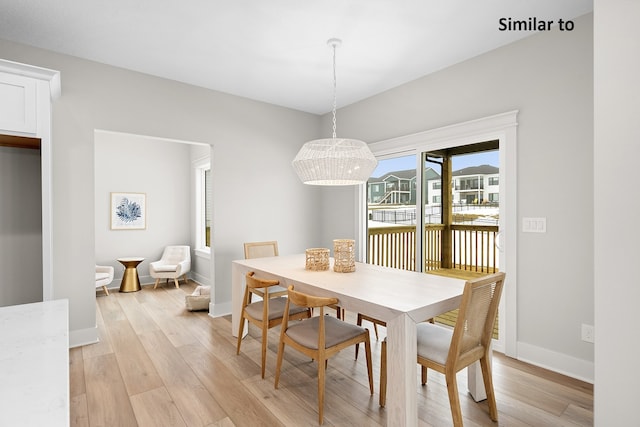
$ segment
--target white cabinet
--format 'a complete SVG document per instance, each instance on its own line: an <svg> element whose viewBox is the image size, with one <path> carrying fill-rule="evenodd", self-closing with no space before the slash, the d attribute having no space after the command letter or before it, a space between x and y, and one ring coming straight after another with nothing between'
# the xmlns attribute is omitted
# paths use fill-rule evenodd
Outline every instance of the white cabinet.
<svg viewBox="0 0 640 427"><path fill-rule="evenodd" d="M32 78L0 72L0 132L5 133L11 132L37 134L37 104L36 81Z"/></svg>

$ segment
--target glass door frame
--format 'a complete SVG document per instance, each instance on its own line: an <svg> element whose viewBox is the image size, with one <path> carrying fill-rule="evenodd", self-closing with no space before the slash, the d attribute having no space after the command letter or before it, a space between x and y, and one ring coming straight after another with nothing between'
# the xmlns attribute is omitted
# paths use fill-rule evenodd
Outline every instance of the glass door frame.
<svg viewBox="0 0 640 427"><path fill-rule="evenodd" d="M412 155L416 155L416 171L421 177L417 182L416 195L416 206L423 206L422 196L422 153L491 140L499 140L500 185L499 238L499 270L507 273L505 287L499 308L500 312L499 321L500 338L494 342L494 348L511 357L517 358L517 243L518 225L516 192L517 186L517 118L518 110L409 135L368 144L376 158L381 159ZM358 191L358 241L367 243L367 192L366 185L360 185ZM422 259L423 233L416 233L417 244L416 251L416 267L422 270ZM366 244L360 244L358 258L361 262L366 259ZM418 226L424 228L424 218L420 212L421 219Z"/></svg>

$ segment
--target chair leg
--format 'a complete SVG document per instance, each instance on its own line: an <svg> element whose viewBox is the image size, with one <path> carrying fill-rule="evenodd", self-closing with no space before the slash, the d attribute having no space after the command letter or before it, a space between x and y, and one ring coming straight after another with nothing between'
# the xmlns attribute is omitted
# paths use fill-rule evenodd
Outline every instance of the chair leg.
<svg viewBox="0 0 640 427"><path fill-rule="evenodd" d="M357 326L362 326L362 315L359 313L358 312L357 319ZM356 343L355 348L355 357L356 361L358 359L359 349L359 344L361 343Z"/></svg>
<svg viewBox="0 0 640 427"><path fill-rule="evenodd" d="M154 285L154 289L156 289L159 283L160 279L158 278L157 278Z"/></svg>
<svg viewBox="0 0 640 427"><path fill-rule="evenodd" d="M318 360L318 402L319 420L319 424L322 425L323 423L323 418L324 396L325 386L326 364L327 360L325 359L324 361Z"/></svg>
<svg viewBox="0 0 640 427"><path fill-rule="evenodd" d="M109 293L108 289L106 285L101 286L103 287L103 289L107 296L109 295Z"/></svg>
<svg viewBox="0 0 640 427"><path fill-rule="evenodd" d="M380 385L379 406L384 407L386 403L387 375L387 351L386 347L387 343L386 340L383 340L381 350L381 357L380 380Z"/></svg>
<svg viewBox="0 0 640 427"><path fill-rule="evenodd" d="M367 329L366 331L365 350L367 362L368 377L369 379L370 394L373 395L374 393L373 375L372 366L371 344L370 343L369 331Z"/></svg>
<svg viewBox="0 0 640 427"><path fill-rule="evenodd" d="M489 409L489 414L492 421L498 421L498 414L496 401L495 394L493 386L492 377L492 371L490 362L486 356L480 359L480 363L483 377L483 380L487 397L487 401Z"/></svg>
<svg viewBox="0 0 640 427"><path fill-rule="evenodd" d="M187 284L188 284L188 280L186 272L183 276L184 283Z"/></svg>
<svg viewBox="0 0 640 427"><path fill-rule="evenodd" d="M177 278L174 278L174 282L177 289L179 289L179 283Z"/></svg>
<svg viewBox="0 0 640 427"><path fill-rule="evenodd" d="M278 351L276 368L274 384L274 388L277 389L278 387L279 379L281 368L283 358L284 350L285 345L281 338L278 347Z"/></svg>
<svg viewBox="0 0 640 427"><path fill-rule="evenodd" d="M421 366L421 377L422 385L424 386L427 382L427 367L425 366Z"/></svg>
<svg viewBox="0 0 640 427"><path fill-rule="evenodd" d="M241 316L239 324L238 336L237 343L237 355L239 355L242 341L243 337L243 332L245 320L244 316Z"/></svg>
<svg viewBox="0 0 640 427"><path fill-rule="evenodd" d="M268 328L266 323L263 323L262 333L261 342L262 340L261 347L261 374L263 380L265 376L266 355L267 349Z"/></svg>
<svg viewBox="0 0 640 427"><path fill-rule="evenodd" d="M461 412L456 377L456 373L451 370L444 374L445 375L451 410L453 423L454 427L463 427L463 420Z"/></svg>

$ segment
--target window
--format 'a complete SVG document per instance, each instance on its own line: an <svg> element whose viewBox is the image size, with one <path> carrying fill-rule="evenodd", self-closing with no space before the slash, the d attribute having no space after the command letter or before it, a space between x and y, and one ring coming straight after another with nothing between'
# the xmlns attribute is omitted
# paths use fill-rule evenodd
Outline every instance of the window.
<svg viewBox="0 0 640 427"><path fill-rule="evenodd" d="M213 201L212 176L210 164L210 160L207 158L194 162L195 178L195 199L196 249L206 253L210 253Z"/></svg>
<svg viewBox="0 0 640 427"><path fill-rule="evenodd" d="M497 177L489 177L488 182L489 185L499 185L499 178Z"/></svg>
<svg viewBox="0 0 640 427"><path fill-rule="evenodd" d="M441 181L434 181L432 185L432 188L435 190L440 190L441 188Z"/></svg>
<svg viewBox="0 0 640 427"><path fill-rule="evenodd" d="M440 204L441 202L441 196L433 196L432 201L432 203L436 204Z"/></svg>
<svg viewBox="0 0 640 427"><path fill-rule="evenodd" d="M489 202L499 202L499 193L490 193L489 196Z"/></svg>

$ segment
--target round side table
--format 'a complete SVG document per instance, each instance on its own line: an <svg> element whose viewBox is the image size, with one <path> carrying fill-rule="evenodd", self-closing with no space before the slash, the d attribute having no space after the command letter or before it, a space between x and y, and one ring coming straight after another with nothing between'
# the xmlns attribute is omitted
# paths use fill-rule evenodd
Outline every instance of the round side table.
<svg viewBox="0 0 640 427"><path fill-rule="evenodd" d="M136 292L141 290L139 278L137 270L137 265L144 261L144 258L138 257L128 257L126 258L120 258L116 259L125 267L125 269L119 291L122 292Z"/></svg>

